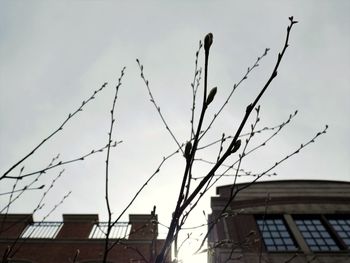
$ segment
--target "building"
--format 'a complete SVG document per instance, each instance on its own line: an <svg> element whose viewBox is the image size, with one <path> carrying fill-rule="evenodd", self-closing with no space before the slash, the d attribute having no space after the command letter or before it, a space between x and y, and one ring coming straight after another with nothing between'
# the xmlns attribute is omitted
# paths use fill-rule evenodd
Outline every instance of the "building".
<svg viewBox="0 0 350 263"><path fill-rule="evenodd" d="M232 185L217 187L217 196L211 198L212 213L209 217L209 221L217 224L209 224L208 249L208 263L218 263L245 262L250 263L261 262L282 263L302 263L306 262L341 263L350 262L350 182L311 180L289 180L283 181L256 182L252 184L237 184L231 192ZM235 193L238 189L237 194L229 204L225 213L221 212L230 199L231 193Z"/></svg>
<svg viewBox="0 0 350 263"><path fill-rule="evenodd" d="M8 262L27 263L61 263L65 262L94 263L101 262L104 249L104 233L107 227L107 223L103 222L99 222L98 215L94 214L63 214L63 222L33 222L33 218L31 214L8 214L6 215L0 215L0 250L1 256L0 262L5 262L5 259L1 260L4 254L11 248L10 259ZM108 259L108 263L137 263L152 262L157 254L158 250L163 246L164 240L157 239L158 233L157 214L141 214L129 215L129 222L116 223L111 232L111 244L115 244L110 251ZM168 260L170 263L170 254Z"/></svg>

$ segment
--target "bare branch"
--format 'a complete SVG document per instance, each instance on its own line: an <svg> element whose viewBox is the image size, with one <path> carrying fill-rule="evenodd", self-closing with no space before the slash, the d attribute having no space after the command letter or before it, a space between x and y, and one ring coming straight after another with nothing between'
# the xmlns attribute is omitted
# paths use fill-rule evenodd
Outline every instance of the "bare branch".
<svg viewBox="0 0 350 263"><path fill-rule="evenodd" d="M121 85L121 81L124 75L125 67L121 70L121 74L118 80L118 83L115 89L115 93L113 101L112 108L110 112L111 121L110 122L110 128L108 134L108 142L106 146L107 147L107 151L105 165L105 199L107 208L108 216L108 224L106 236L105 241L105 246L103 256L103 263L107 262L108 255L109 251L108 247L109 245L109 235L112 227L111 224L112 219L112 214L109 199L109 167L110 153L112 141L113 129L115 123L115 119L114 115L116 103L118 96L119 89Z"/></svg>
<svg viewBox="0 0 350 263"><path fill-rule="evenodd" d="M249 67L248 68L245 74L237 84L234 84L234 85L231 91L223 104L217 112L217 113L214 114L213 118L206 129L201 135L201 138L205 136L205 135L212 126L216 119L217 118L228 103L230 100L233 94L243 81L247 79L249 74L256 68L259 66L259 62L266 56L269 50L269 48L266 48L263 54L257 58L253 66Z"/></svg>
<svg viewBox="0 0 350 263"><path fill-rule="evenodd" d="M92 155L102 152L109 147L115 147L119 144L123 142L121 141L116 141L112 144L106 145L98 149L94 149L88 153L76 158L70 160L64 161L59 161L58 163L54 164L54 162L51 162L50 165L43 169L25 174L20 176L6 176L3 178L10 179L23 179L23 178L37 174L41 174L45 173L49 170L68 164L76 162L83 161L88 157L90 157Z"/></svg>
<svg viewBox="0 0 350 263"><path fill-rule="evenodd" d="M69 122L75 115L81 111L83 111L84 106L88 104L91 100L95 99L95 96L100 92L106 87L107 83L104 83L99 89L94 91L94 92L88 99L83 101L80 107L73 112L74 113L69 113L68 117L64 120L60 126L35 147L26 155L11 167L0 177L0 181L1 180L5 178L9 178L6 176L14 169L29 157L39 148L46 142L56 135L59 131L63 130L63 129L67 122Z"/></svg>
<svg viewBox="0 0 350 263"><path fill-rule="evenodd" d="M195 64L195 71L193 81L191 84L192 90L192 99L191 118L190 122L191 124L191 134L190 136L191 140L192 140L195 134L194 127L194 117L196 105L196 97L198 88L200 83L201 77L201 69L198 70L198 57L202 46L202 42L200 40L199 45L199 47L196 53Z"/></svg>
<svg viewBox="0 0 350 263"><path fill-rule="evenodd" d="M157 111L165 127L177 145L180 150L183 151L182 148L176 137L170 128L163 115L160 108L156 102L149 86L149 81L145 78L143 68L144 68L142 64L141 65L139 59L136 59L136 63L137 62L141 72L141 77L145 84L149 94L151 103L153 104Z"/></svg>

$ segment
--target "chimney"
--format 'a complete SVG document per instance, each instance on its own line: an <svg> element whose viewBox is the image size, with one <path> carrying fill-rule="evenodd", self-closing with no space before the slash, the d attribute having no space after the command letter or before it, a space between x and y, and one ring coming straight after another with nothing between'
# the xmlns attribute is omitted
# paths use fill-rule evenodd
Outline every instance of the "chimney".
<svg viewBox="0 0 350 263"><path fill-rule="evenodd" d="M19 238L25 228L32 223L33 223L33 218L32 214L0 214L0 238L4 238L9 239L13 238L14 239Z"/></svg>
<svg viewBox="0 0 350 263"><path fill-rule="evenodd" d="M88 238L94 224L98 222L98 215L96 214L64 214L63 217L63 225L58 234L56 238L59 239L86 239Z"/></svg>
<svg viewBox="0 0 350 263"><path fill-rule="evenodd" d="M130 234L129 236L129 240L153 240L157 238L158 234L158 219L156 214L152 213L150 214L133 214L129 215L129 222L131 226Z"/></svg>

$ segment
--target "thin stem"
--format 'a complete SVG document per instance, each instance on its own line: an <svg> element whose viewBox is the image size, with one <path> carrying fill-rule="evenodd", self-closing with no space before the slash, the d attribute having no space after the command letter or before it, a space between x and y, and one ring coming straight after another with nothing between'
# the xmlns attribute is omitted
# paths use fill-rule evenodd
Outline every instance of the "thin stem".
<svg viewBox="0 0 350 263"><path fill-rule="evenodd" d="M108 144L96 150L94 150L94 149L88 153L74 159L69 160L65 161L59 161L58 163L54 164L52 164L43 169L25 174L20 176L6 176L3 178L10 179L21 179L37 174L42 174L48 171L49 170L68 164L76 162L85 160L85 158L86 158L97 153L102 152L109 147L108 146ZM115 142L109 146L110 147L115 147L119 144L123 142L121 141L117 141L119 142Z"/></svg>
<svg viewBox="0 0 350 263"><path fill-rule="evenodd" d="M248 68L245 74L238 83L234 84L231 91L223 104L217 112L217 113L214 114L213 118L204 132L202 133L201 138L205 135L212 126L215 121L220 114L223 110L230 100L233 94L236 90L242 83L242 82L246 80L251 72L256 68L259 66L259 62L266 56L269 50L269 48L266 48L263 54L257 58L253 66L249 67Z"/></svg>
<svg viewBox="0 0 350 263"><path fill-rule="evenodd" d="M93 95L90 96L86 101L84 100L79 108L72 113L71 112L68 116L57 129L48 136L41 142L35 147L26 155L7 170L0 178L0 180L5 179L3 178L8 178L7 175L14 169L23 162L29 157L39 148L46 142L49 140L60 131L63 130L63 129L67 122L71 119L78 113L83 110L84 106L90 102L91 100L95 99L95 95L101 91L106 87L107 83L104 83L99 89L94 91Z"/></svg>
<svg viewBox="0 0 350 263"><path fill-rule="evenodd" d="M109 198L109 164L111 147L112 141L113 129L115 121L115 119L114 115L116 103L118 96L118 92L121 85L121 81L124 75L124 73L125 67L121 70L121 74L118 80L118 84L115 88L115 93L113 101L112 108L110 112L111 121L110 122L110 128L108 134L107 152L106 156L105 167L105 199L107 208L108 216L108 224L106 236L105 241L104 251L103 258L103 263L106 263L107 261L109 249L108 250L109 242L109 237L112 226L111 227L112 215Z"/></svg>
<svg viewBox="0 0 350 263"><path fill-rule="evenodd" d="M199 45L199 47L196 53L195 64L195 71L193 81L191 84L192 90L192 99L191 118L190 122L191 124L191 132L190 136L191 140L192 140L195 134L194 129L194 119L196 104L196 98L197 92L199 85L201 77L201 70L198 70L198 57L202 46L202 42L200 40ZM197 77L198 75L198 79Z"/></svg>
<svg viewBox="0 0 350 263"><path fill-rule="evenodd" d="M145 84L148 91L149 97L150 95L150 100L156 109L162 121L165 126L166 130L168 131L172 138L175 142L180 150L183 152L182 147L178 141L176 137L170 128L163 115L160 108L156 102L154 98L151 90L149 86L149 81L145 78L143 70L143 66L137 58L136 61L137 62L141 72L141 77Z"/></svg>

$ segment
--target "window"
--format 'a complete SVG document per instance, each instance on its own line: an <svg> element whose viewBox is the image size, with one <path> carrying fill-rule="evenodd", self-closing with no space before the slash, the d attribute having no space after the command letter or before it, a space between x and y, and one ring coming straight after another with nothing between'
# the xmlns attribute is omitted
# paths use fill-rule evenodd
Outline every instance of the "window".
<svg viewBox="0 0 350 263"><path fill-rule="evenodd" d="M296 251L297 249L295 243L290 234L282 217L276 217L272 218L268 217L269 218L258 218L256 221L264 241L265 246L268 251Z"/></svg>
<svg viewBox="0 0 350 263"><path fill-rule="evenodd" d="M344 242L347 247L350 248L350 218L328 218L328 221L332 227L336 232L338 235Z"/></svg>
<svg viewBox="0 0 350 263"><path fill-rule="evenodd" d="M339 246L337 245L335 241L322 223L320 219L316 218L296 218L295 222L298 228L310 249L313 251L336 251L340 250Z"/></svg>

